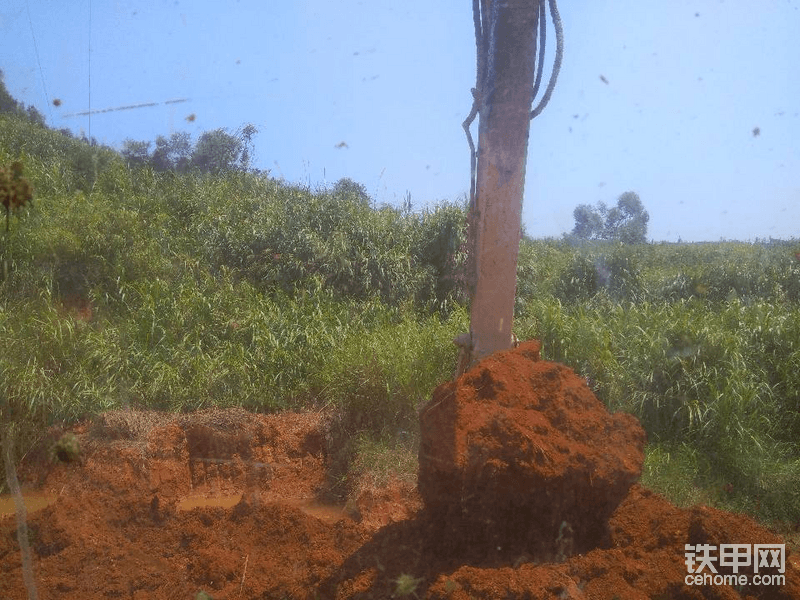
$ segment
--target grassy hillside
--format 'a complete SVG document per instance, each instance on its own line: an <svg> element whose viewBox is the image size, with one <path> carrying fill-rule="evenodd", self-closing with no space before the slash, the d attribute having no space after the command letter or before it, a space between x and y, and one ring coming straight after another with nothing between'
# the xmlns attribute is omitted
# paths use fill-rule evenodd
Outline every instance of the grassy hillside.
<svg viewBox="0 0 800 600"><path fill-rule="evenodd" d="M469 328L463 272L463 206L447 203L421 213L378 206L346 189L312 191L242 171L213 176L130 169L114 151L84 143L14 117L0 115L0 166L20 159L35 190L34 201L12 218L10 232L0 234L0 418L23 452L50 423L75 420L108 409L130 407L184 411L209 406L240 406L260 411L323 406L336 409L338 434L350 441L341 459L359 469L379 468L388 456L413 457L416 437L416 410L437 383L451 376L457 357L451 338ZM576 368L610 409L631 411L642 420L650 438L645 482L681 500L712 502L772 518L800 521L800 263L795 256L800 244L592 245L577 247L561 242L523 240L520 250L516 328L518 336L542 339L545 356Z"/></svg>

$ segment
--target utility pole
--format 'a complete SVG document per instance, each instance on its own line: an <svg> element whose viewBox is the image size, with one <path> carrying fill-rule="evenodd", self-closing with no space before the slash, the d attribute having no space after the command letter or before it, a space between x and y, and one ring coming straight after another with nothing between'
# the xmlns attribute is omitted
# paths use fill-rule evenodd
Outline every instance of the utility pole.
<svg viewBox="0 0 800 600"><path fill-rule="evenodd" d="M471 222L474 258L474 288L471 306L471 363L496 351L510 348L512 344L512 329L516 289L516 270L521 228L521 215L537 53L537 29L540 13L540 2L536 0L484 0L485 77L479 84L475 98L479 108L479 140L474 202L471 208Z"/></svg>

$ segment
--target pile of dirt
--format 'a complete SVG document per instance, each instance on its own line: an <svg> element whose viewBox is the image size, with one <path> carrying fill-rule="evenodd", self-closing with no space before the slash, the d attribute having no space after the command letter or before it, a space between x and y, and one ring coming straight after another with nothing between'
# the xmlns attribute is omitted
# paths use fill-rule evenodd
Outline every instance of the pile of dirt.
<svg viewBox="0 0 800 600"><path fill-rule="evenodd" d="M419 489L431 520L441 525L441 537L454 553L467 548L470 556L494 556L501 561L526 553L547 562L592 549L608 542L607 521L639 476L644 458L645 432L633 416L626 414L611 415L589 389L585 381L564 365L539 360L540 343L530 340L512 351L498 353L483 361L454 382L439 386L421 413Z"/></svg>
<svg viewBox="0 0 800 600"><path fill-rule="evenodd" d="M78 461L53 463L49 445L27 457L18 471L27 495L47 495L48 507L29 514L27 536L32 549L34 576L41 599L251 599L484 598L590 599L800 598L800 562L787 545L784 583L772 586L686 585L685 544L779 544L783 541L748 518L707 507L680 509L634 482L641 465L642 430L631 417L605 414L580 380L566 368L539 360L533 344L488 358L455 382L441 385L422 414L420 489L393 480L385 488L367 490L347 506L328 506L321 502L330 484L331 441L325 416L315 413L251 414L241 410L211 411L182 416L119 411L69 429L81 446ZM0 515L0 599L26 599L14 514ZM66 432L53 430L51 443ZM775 566L758 573L776 574Z"/></svg>

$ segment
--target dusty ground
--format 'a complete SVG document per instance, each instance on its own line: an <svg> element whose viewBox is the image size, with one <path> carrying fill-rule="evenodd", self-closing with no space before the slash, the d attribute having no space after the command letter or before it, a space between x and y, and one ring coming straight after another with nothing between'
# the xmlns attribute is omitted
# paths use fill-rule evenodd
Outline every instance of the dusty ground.
<svg viewBox="0 0 800 600"><path fill-rule="evenodd" d="M685 585L684 544L777 543L784 541L749 519L705 507L678 509L656 494L634 484L610 518L604 545L577 555L553 557L549 562L528 554L476 553L442 543L440 526L427 514L415 487L392 482L385 489L367 491L347 507L326 506L319 501L326 488L330 439L322 416L317 413L262 415L232 410L172 416L149 413L115 412L72 428L82 448L77 462L53 461L45 450L28 456L18 471L28 496L45 495L54 502L27 517L36 585L41 599L176 599L447 598L616 599L771 598L800 599L800 561L795 553L786 560L786 585L768 588ZM0 516L0 599L26 599L14 516ZM64 434L54 430L52 441Z"/></svg>

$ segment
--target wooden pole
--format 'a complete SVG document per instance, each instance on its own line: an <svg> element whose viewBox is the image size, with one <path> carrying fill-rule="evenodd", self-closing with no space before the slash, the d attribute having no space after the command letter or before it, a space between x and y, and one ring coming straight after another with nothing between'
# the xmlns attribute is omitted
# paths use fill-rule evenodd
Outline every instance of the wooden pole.
<svg viewBox="0 0 800 600"><path fill-rule="evenodd" d="M488 57L486 79L480 94L480 111L476 195L472 218L474 226L475 286L471 307L471 362L512 346L512 328L516 289L516 270L521 228L521 215L534 80L539 0L490 0L488 11Z"/></svg>

